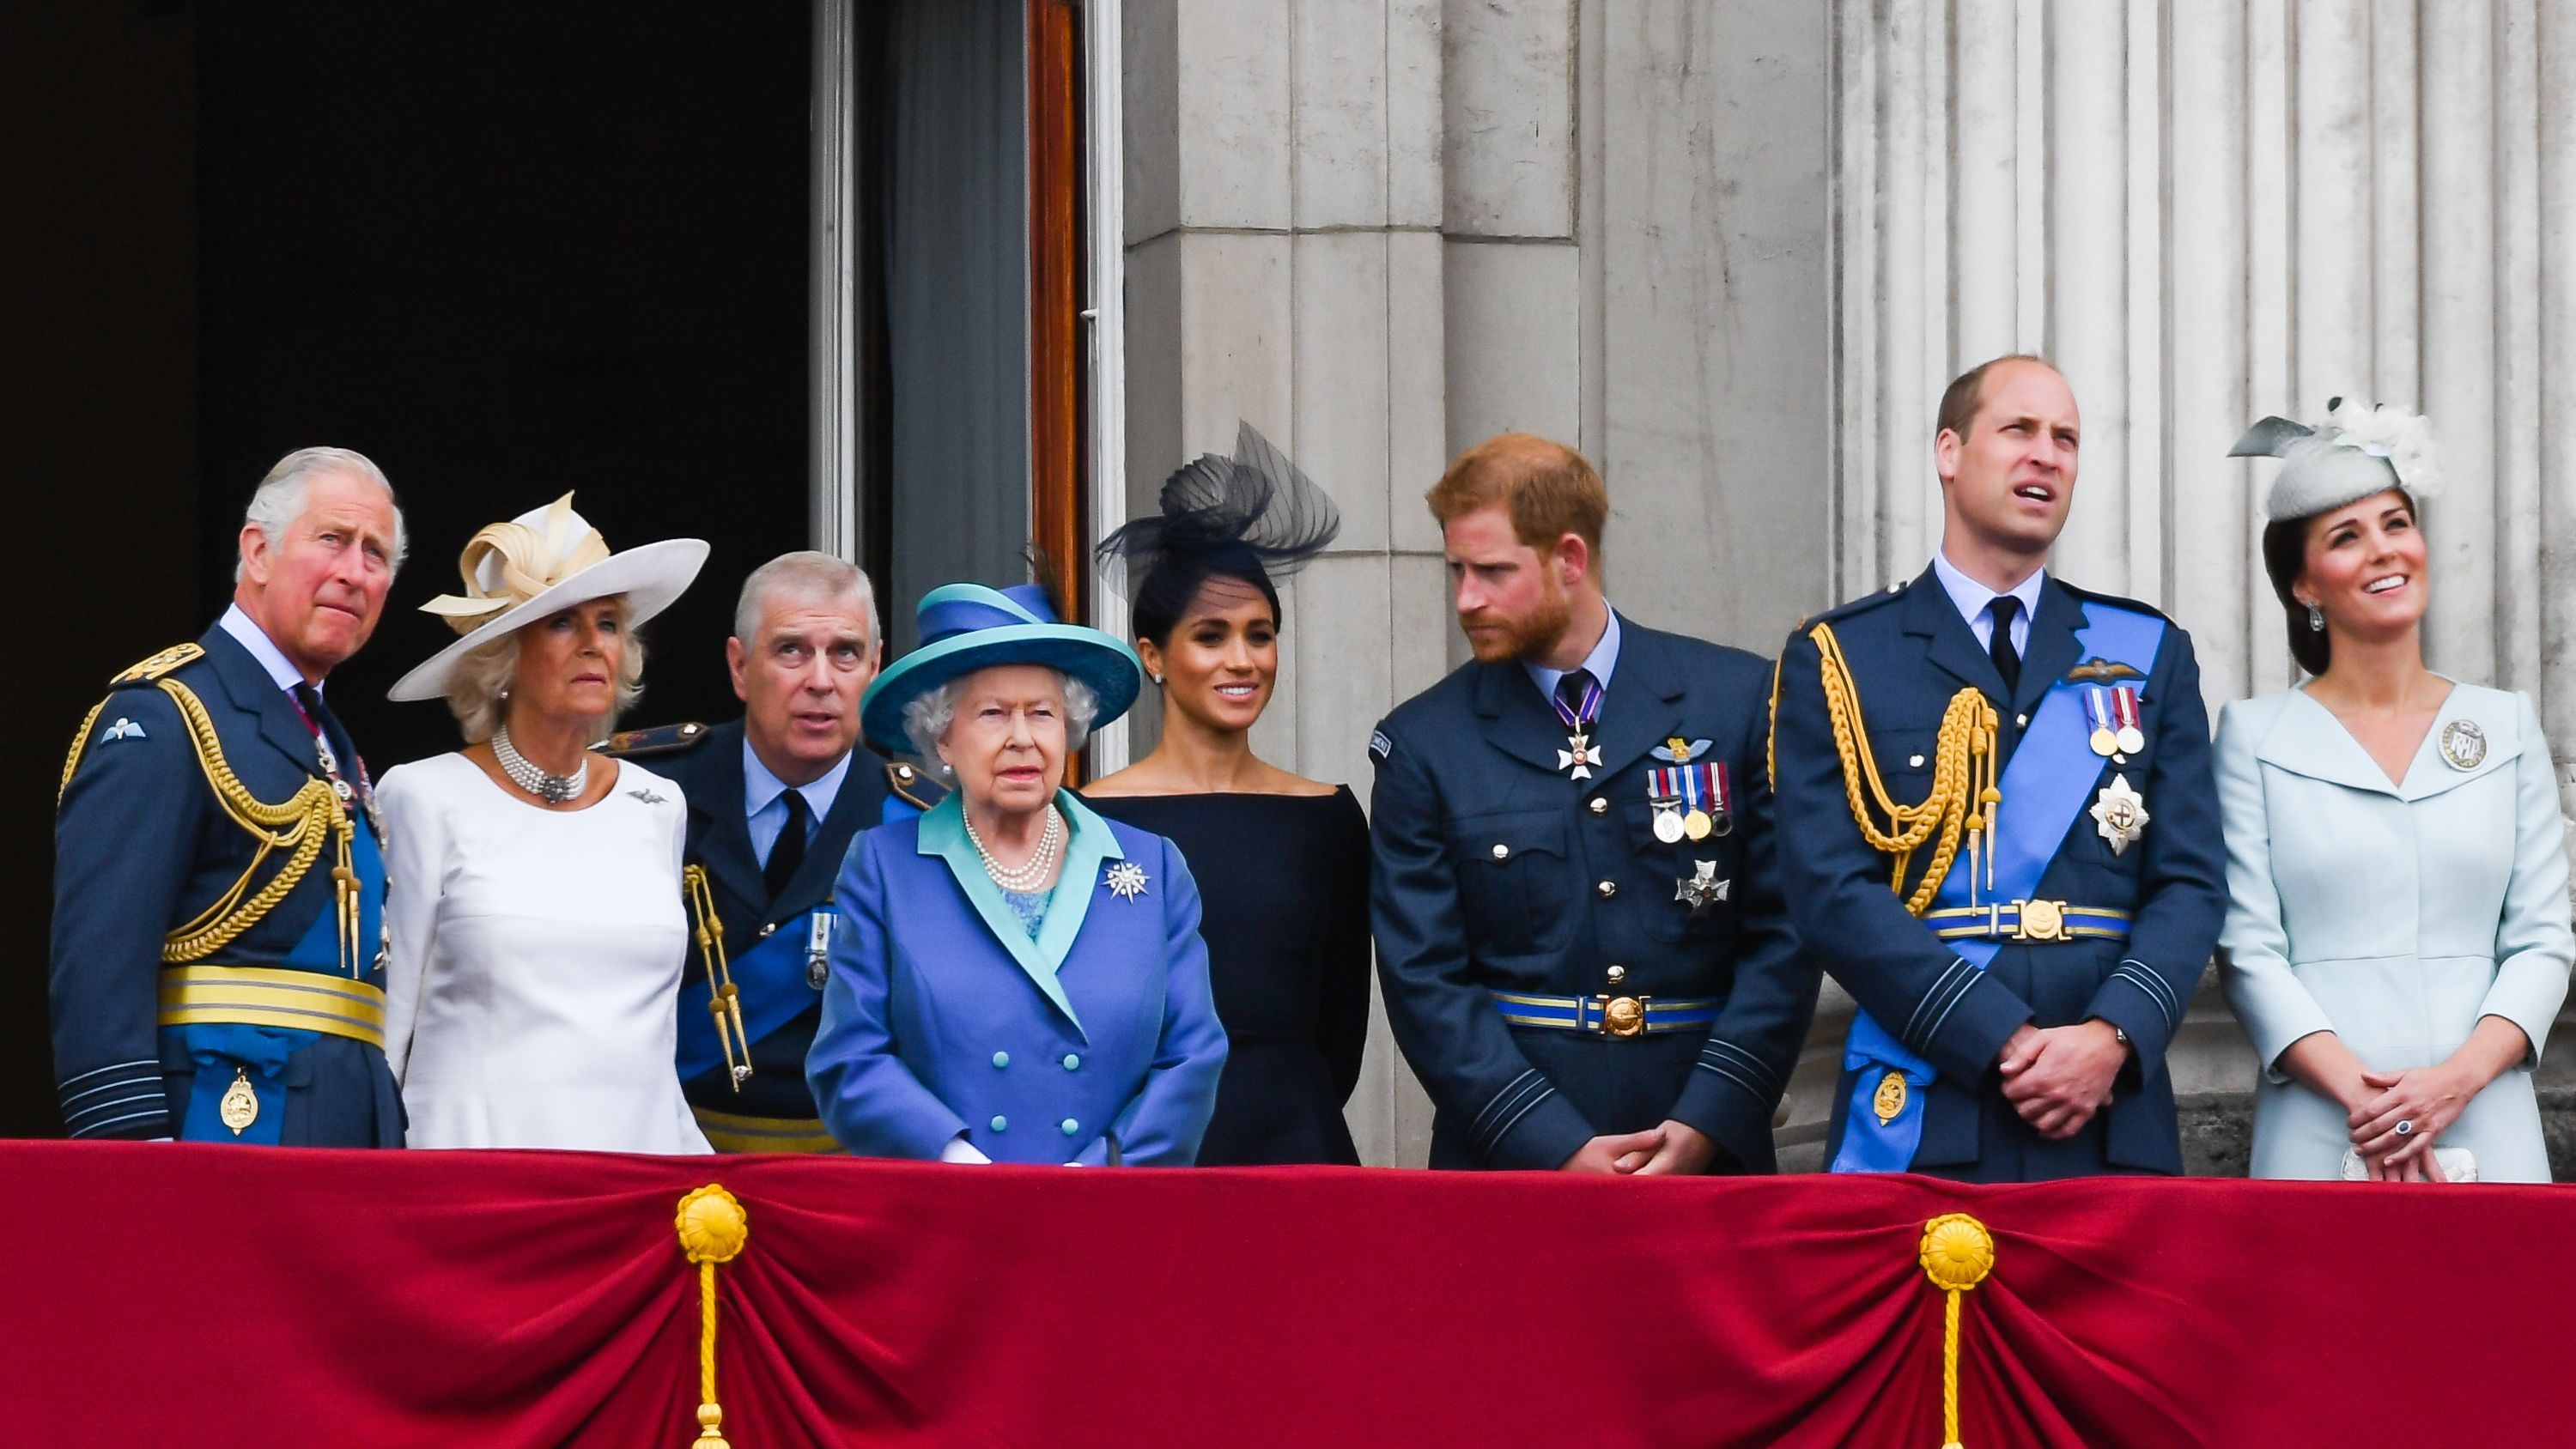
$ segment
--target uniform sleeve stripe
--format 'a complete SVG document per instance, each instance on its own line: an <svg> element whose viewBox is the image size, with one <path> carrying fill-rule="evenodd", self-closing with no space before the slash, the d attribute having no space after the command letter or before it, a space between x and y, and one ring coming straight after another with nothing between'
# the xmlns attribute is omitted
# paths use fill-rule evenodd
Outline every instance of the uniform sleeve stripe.
<svg viewBox="0 0 2576 1449"><path fill-rule="evenodd" d="M1772 1089L1750 1079L1738 1069L1709 1060L1704 1057L1698 1064L1699 1069L1707 1070L1733 1081L1758 1100L1772 1095Z"/></svg>
<svg viewBox="0 0 2576 1449"><path fill-rule="evenodd" d="M2112 974L2114 979L2124 979L2137 986L2157 1008L2169 1033L2177 1027L2177 1013L2171 987L2152 971L2134 960L2124 960Z"/></svg>
<svg viewBox="0 0 2576 1449"><path fill-rule="evenodd" d="M168 1121L168 1114L163 1109L149 1112L139 1112L99 1122L91 1123L70 1132L71 1137L80 1138L99 1135L125 1124L149 1121Z"/></svg>
<svg viewBox="0 0 2576 1449"><path fill-rule="evenodd" d="M140 1103L150 1102L162 1104L166 1111L166 1095L156 1086L150 1090L136 1093L91 1105L66 1114L66 1126L101 1113L115 1113Z"/></svg>
<svg viewBox="0 0 2576 1449"><path fill-rule="evenodd" d="M1712 1038L1701 1050L1702 1062L1715 1070L1725 1070L1722 1062L1732 1063L1736 1068L1754 1073L1773 1090L1779 1089L1781 1085L1779 1074L1757 1056L1732 1042Z"/></svg>
<svg viewBox="0 0 2576 1449"><path fill-rule="evenodd" d="M142 1068L147 1070L132 1073L132 1075L157 1075L159 1068L158 1059L135 1059L128 1061L108 1064L64 1079L58 1084L58 1090L67 1091L77 1084L111 1072L126 1072L131 1069Z"/></svg>
<svg viewBox="0 0 2576 1449"><path fill-rule="evenodd" d="M1538 1067L1520 1068L1520 1075L1502 1085L1502 1091L1497 1091L1492 1102L1484 1103L1484 1112L1478 1112L1472 1130L1484 1130L1484 1125L1512 1098L1512 1094L1530 1084L1530 1079L1538 1075Z"/></svg>
<svg viewBox="0 0 2576 1449"><path fill-rule="evenodd" d="M1481 1153L1490 1154L1493 1145L1498 1144L1518 1122L1548 1097L1554 1094L1553 1086L1542 1085L1541 1089L1521 1107L1500 1124L1489 1142L1479 1149Z"/></svg>
<svg viewBox="0 0 2576 1449"><path fill-rule="evenodd" d="M65 1112L74 1111L73 1103L104 1093L130 1091L145 1085L158 1089L163 1082L158 1070L151 1072L139 1072L107 1082L98 1083L75 1092L67 1092L61 1096L60 1103Z"/></svg>
<svg viewBox="0 0 2576 1449"><path fill-rule="evenodd" d="M1927 1014L1937 1009L1945 994L1962 972L1974 972L1973 968L1963 958L1953 957L1951 962L1935 980L1910 1015L1902 1038L1910 1042L1917 1041L1917 1030Z"/></svg>
<svg viewBox="0 0 2576 1449"><path fill-rule="evenodd" d="M1925 1031L1921 1042L1916 1045L1917 1050L1929 1055L1926 1049L1931 1042L1936 1039L1941 1028L1958 1003L1978 982L1978 975L1972 971L1934 1017Z"/></svg>

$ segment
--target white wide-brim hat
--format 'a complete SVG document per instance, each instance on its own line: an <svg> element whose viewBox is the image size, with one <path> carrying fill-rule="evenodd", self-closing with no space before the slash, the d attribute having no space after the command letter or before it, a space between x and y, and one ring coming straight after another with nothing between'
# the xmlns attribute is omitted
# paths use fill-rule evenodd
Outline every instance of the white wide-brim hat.
<svg viewBox="0 0 2576 1449"><path fill-rule="evenodd" d="M667 539L611 554L603 537L572 509L570 492L550 504L478 531L459 558L466 594L439 596L421 608L445 618L464 635L403 676L388 692L393 701L443 698L458 663L476 647L574 605L617 595L627 599L629 626L642 624L676 601L706 562L711 545L698 539Z"/></svg>

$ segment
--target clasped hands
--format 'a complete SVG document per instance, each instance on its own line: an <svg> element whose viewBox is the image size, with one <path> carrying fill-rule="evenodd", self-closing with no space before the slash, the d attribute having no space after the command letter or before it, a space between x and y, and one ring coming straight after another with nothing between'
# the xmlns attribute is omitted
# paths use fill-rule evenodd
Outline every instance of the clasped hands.
<svg viewBox="0 0 2576 1449"><path fill-rule="evenodd" d="M1687 1124L1669 1118L1659 1126L1635 1133L1599 1135L1591 1138L1558 1168L1562 1172L1647 1176L1697 1174L1706 1171L1715 1159L1717 1148L1712 1138Z"/></svg>
<svg viewBox="0 0 2576 1449"><path fill-rule="evenodd" d="M2466 1069L2448 1062L2394 1071L2361 1070L2363 1088L2380 1090L2364 1095L2348 1112L2349 1135L2371 1181L2447 1182L2434 1148L2438 1134L2454 1122L2482 1084L2474 1082ZM2410 1131L2402 1136L2397 1130L2399 1122L2409 1123Z"/></svg>
<svg viewBox="0 0 2576 1449"><path fill-rule="evenodd" d="M2111 1099L2113 1084L2130 1051L2109 1022L2095 1019L2064 1027L2040 1028L2026 1023L2014 1030L1997 1057L2003 1093L2026 1122L2045 1139L2062 1140L2077 1134Z"/></svg>

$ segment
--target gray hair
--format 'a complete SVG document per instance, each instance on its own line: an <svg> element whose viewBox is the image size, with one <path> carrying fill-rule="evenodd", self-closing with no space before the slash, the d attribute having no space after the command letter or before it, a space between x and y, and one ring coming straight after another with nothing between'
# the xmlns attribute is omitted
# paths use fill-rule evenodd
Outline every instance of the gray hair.
<svg viewBox="0 0 2576 1449"><path fill-rule="evenodd" d="M863 570L831 554L809 550L786 553L760 566L745 579L734 614L733 637L749 649L756 645L761 619L772 596L781 595L817 602L836 601L854 593L859 597L866 622L865 637L871 646L881 639L872 583Z"/></svg>
<svg viewBox="0 0 2576 1449"><path fill-rule="evenodd" d="M506 718L507 696L528 630L523 625L473 648L460 657L450 674L445 698L469 745L489 739ZM616 720L628 711L640 695L645 650L641 636L627 632L613 709L593 726L591 744L603 741L614 732ZM632 616L623 596L614 596L622 620Z"/></svg>
<svg viewBox="0 0 2576 1449"><path fill-rule="evenodd" d="M913 698L905 706L903 723L906 737L919 757L935 765L941 764L936 745L952 725L956 706L970 680L981 670L960 676ZM1098 696L1085 682L1062 670L1049 668L1058 680L1064 702L1068 752L1082 748L1099 708Z"/></svg>
<svg viewBox="0 0 2576 1449"><path fill-rule="evenodd" d="M338 472L366 479L382 490L391 506L394 518L391 569L397 573L407 554L407 537L403 514L393 487L381 469L368 458L354 450L332 447L308 447L291 452L275 464L259 484L245 510L244 524L258 527L273 549L281 547L286 533L305 512L311 481L319 475ZM233 574L236 584L242 578L243 566L238 560Z"/></svg>

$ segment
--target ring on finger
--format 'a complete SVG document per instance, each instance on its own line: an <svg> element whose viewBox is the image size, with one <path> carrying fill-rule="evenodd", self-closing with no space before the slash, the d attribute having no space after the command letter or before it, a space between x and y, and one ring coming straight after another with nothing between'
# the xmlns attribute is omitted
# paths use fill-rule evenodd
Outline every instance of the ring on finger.
<svg viewBox="0 0 2576 1449"><path fill-rule="evenodd" d="M2395 1135L2402 1138L2411 1136L2416 1128L2411 1119L2400 1119L2394 1125L2393 1131Z"/></svg>

